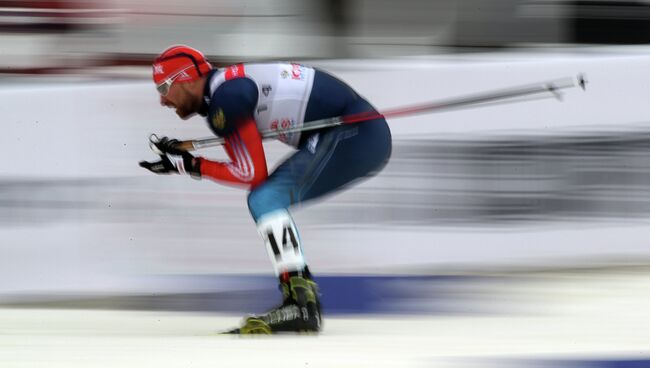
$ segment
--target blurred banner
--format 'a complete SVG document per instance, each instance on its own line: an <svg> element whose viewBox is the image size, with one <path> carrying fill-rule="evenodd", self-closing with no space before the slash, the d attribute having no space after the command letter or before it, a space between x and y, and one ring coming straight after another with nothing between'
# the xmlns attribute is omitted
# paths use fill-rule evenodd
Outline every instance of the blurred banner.
<svg viewBox="0 0 650 368"><path fill-rule="evenodd" d="M360 58L402 55L425 55L453 50L460 51L493 47L541 46L565 44L641 44L650 42L650 4L642 1L581 1L503 0L494 1L470 0L451 1L405 0L396 8L393 1L383 0L277 0L272 2L260 0L234 1L191 0L186 2L139 0L106 0L10 1L2 0L0 6L0 47L3 51L0 72L40 72L100 65L148 64L153 56L173 43L189 44L204 51L213 61L221 64L244 60L326 58Z"/></svg>

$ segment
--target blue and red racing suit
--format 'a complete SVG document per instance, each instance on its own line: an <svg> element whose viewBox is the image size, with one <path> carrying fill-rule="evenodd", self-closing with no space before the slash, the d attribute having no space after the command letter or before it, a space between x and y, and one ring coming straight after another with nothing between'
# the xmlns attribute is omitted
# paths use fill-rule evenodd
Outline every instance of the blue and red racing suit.
<svg viewBox="0 0 650 368"><path fill-rule="evenodd" d="M248 199L249 208L255 220L264 214L315 198L342 188L358 179L377 173L386 165L391 153L391 135L386 121L382 118L306 132L295 132L280 135L276 138L298 150L269 175L260 132L303 126L304 122L339 116L376 111L371 105L346 84L325 72L299 64L285 63L240 64L212 71L208 76L204 92L204 107L209 127L218 136L225 137L224 147L231 162L218 162L201 158L201 175L220 182L243 186L251 190Z"/></svg>

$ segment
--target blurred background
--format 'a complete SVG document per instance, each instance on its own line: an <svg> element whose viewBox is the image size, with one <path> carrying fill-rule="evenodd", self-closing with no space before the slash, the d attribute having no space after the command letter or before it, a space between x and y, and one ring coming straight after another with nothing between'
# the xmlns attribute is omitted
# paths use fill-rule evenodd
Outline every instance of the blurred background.
<svg viewBox="0 0 650 368"><path fill-rule="evenodd" d="M546 96L389 120L394 140L393 156L384 171L349 190L293 210L311 268L321 286L326 317L331 317L330 335L378 334L361 358L370 366L425 366L644 367L649 365L650 199L650 108L650 1L475 0L365 0L9 1L0 0L0 143L0 319L0 366L29 366L35 335L60 367L91 362L104 353L93 341L61 346L55 338L63 336L157 334L159 325L141 325L114 312L170 313L186 328L163 327L163 334L194 335L206 326L219 331L238 319L190 323L187 318L234 316L265 310L280 299L266 252L247 211L245 191L175 176L157 177L137 167L137 161L154 158L146 142L151 132L186 139L211 135L201 117L182 122L161 106L150 76L152 58L171 44L183 43L202 50L217 67L241 61L288 60L314 65L345 80L381 110L586 74L588 90L564 90L562 101ZM327 337L327 324L320 349L339 352L341 359L322 366L354 364L359 356ZM264 146L272 168L292 149L269 141ZM226 159L217 148L202 152L213 159ZM89 348L96 355L78 356L78 346ZM363 347L365 339L344 340L350 346ZM399 360L392 348L395 341L402 342ZM108 360L106 366L129 366L127 362ZM236 359L235 353L220 352L220 359ZM450 362L439 357L472 358ZM417 341L399 339L418 335ZM439 351L429 352L434 341Z"/></svg>
<svg viewBox="0 0 650 368"><path fill-rule="evenodd" d="M527 46L546 47L550 45L597 44L643 44L649 41L650 4L646 1L631 1L501 0L488 2L477 0L407 0L397 6L389 0L281 0L211 1L191 0L180 3L176 1L114 0L3 1L0 6L3 57L0 65L4 70L69 68L83 66L148 64L152 56L174 43L189 43L202 50L217 63L259 59L352 58L382 57L398 55L427 55L451 52Z"/></svg>

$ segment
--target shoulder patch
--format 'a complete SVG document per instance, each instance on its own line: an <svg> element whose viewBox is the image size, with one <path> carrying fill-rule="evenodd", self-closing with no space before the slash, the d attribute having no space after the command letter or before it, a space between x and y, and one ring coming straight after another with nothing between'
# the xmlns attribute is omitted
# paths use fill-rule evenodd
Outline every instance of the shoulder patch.
<svg viewBox="0 0 650 368"><path fill-rule="evenodd" d="M222 109L220 107L217 112L213 115L211 123L212 123L214 129L218 131L224 130L226 121L225 115Z"/></svg>

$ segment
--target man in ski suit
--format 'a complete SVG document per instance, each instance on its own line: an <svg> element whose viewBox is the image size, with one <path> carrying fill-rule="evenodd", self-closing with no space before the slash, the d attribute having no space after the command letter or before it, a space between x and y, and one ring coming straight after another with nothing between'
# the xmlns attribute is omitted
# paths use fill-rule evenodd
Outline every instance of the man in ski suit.
<svg viewBox="0 0 650 368"><path fill-rule="evenodd" d="M155 162L140 162L141 166L157 174L179 173L240 186L249 190L248 207L267 249L283 294L283 304L265 314L246 318L241 327L230 332L242 334L288 332L318 332L322 326L318 289L304 258L299 234L288 210L292 205L317 198L340 189L358 179L375 174L385 166L391 154L391 135L387 124L381 115L375 119L316 130L281 134L276 138L295 148L296 152L269 175L260 132L300 127L306 122L327 118L375 111L373 107L346 84L326 73L303 65L289 63L239 64L221 69L214 69L201 52L188 46L178 45L164 50L153 62L153 78L160 96L160 104L174 109L180 118L186 119L197 113L206 117L210 129L225 140L224 148L230 158L228 162L212 161L179 149L177 140L162 137L155 145L160 153L160 160Z"/></svg>

